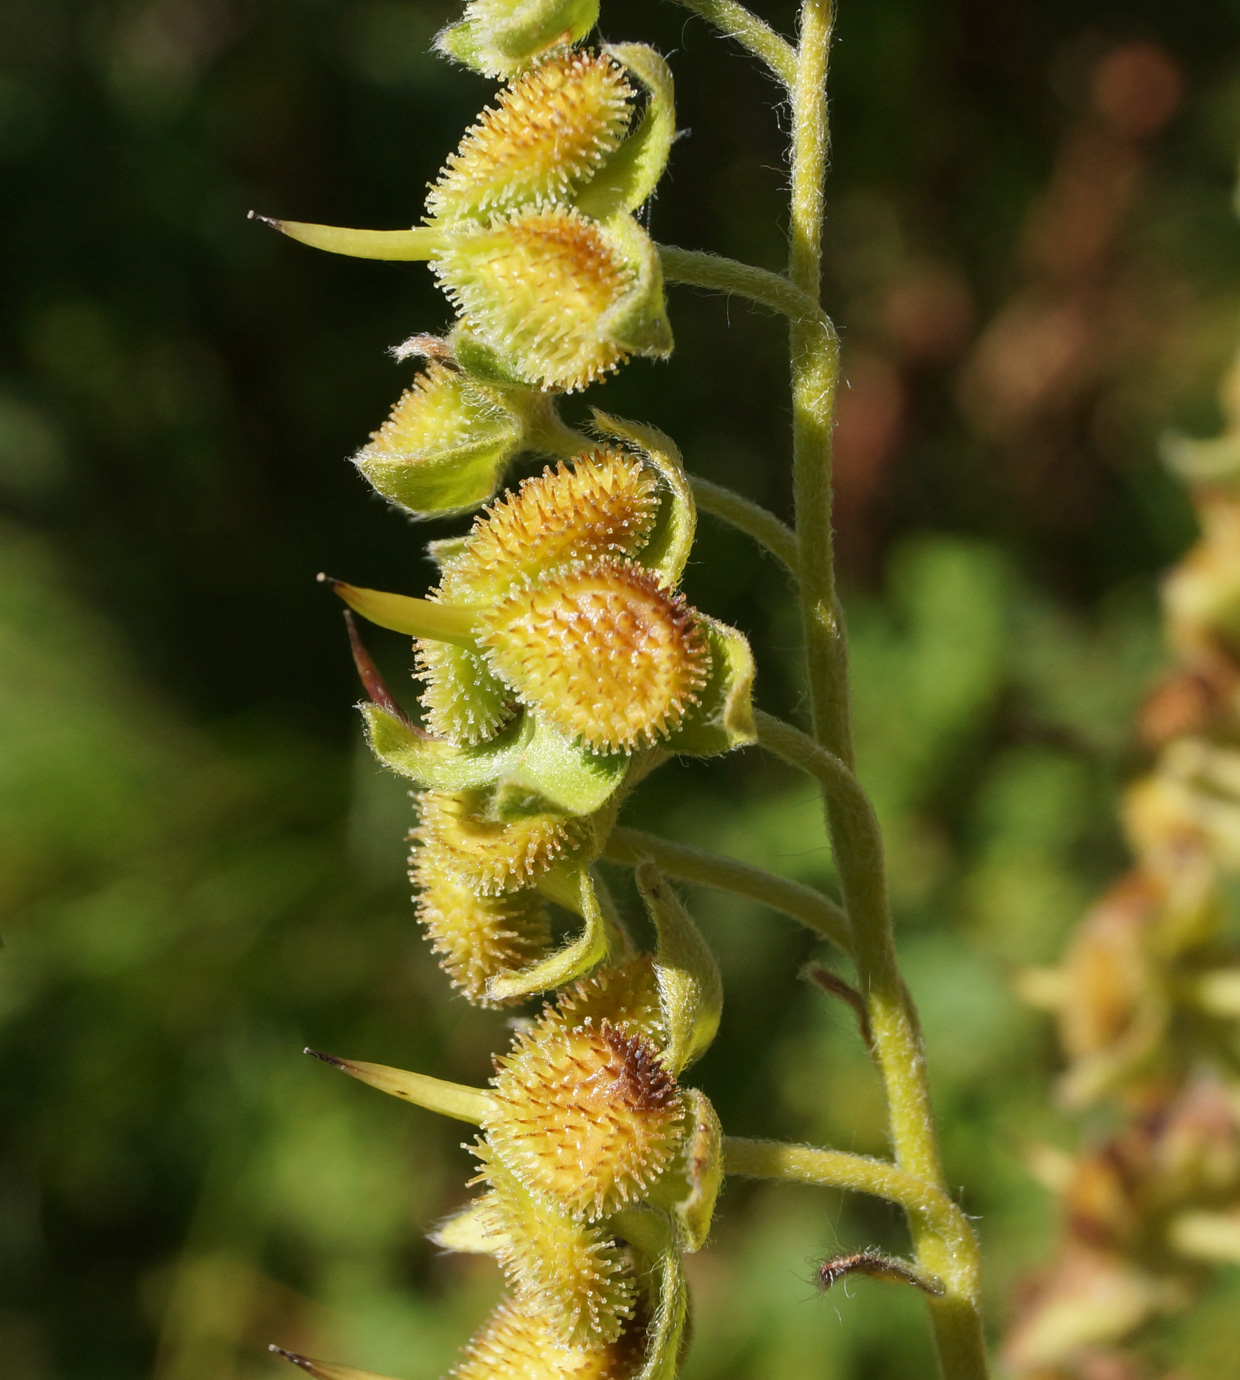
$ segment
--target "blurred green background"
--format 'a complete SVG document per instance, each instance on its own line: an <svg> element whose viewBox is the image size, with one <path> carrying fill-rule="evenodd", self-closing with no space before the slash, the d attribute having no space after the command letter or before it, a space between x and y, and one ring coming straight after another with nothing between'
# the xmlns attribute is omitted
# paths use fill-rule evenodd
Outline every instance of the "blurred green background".
<svg viewBox="0 0 1240 1380"><path fill-rule="evenodd" d="M246 221L246 211L385 228L415 221L426 185L492 88L426 54L448 0L0 0L0 341L0 1061L0 1368L8 1380L252 1380L278 1374L269 1340L409 1380L439 1376L499 1289L491 1262L437 1256L422 1233L465 1197L460 1132L301 1058L303 1044L467 1081L484 1079L506 1022L455 1000L416 936L402 866L409 801L361 752L342 620L314 572L416 593L431 578L422 545L450 527L413 528L371 496L343 458L365 441L409 375L384 349L448 317L423 268L319 257ZM1124 864L1115 811L1118 784L1141 764L1128 721L1161 660L1155 579L1193 537L1191 510L1156 458L1163 431L1217 427L1214 391L1240 316L1240 236L1229 203L1240 130L1240 4L1229 0L854 0L843 7L835 56L827 302L845 332L838 525L854 642L861 767L885 820L906 972L924 1015L947 1162L989 1250L992 1317L1054 1234L1054 1207L1022 1167L1032 1139L1074 1143L1047 1096L1056 1058L1047 1027L1009 994L1013 967L1050 958L1092 894ZM712 1248L690 1262L699 1315L687 1380L908 1380L932 1369L919 1299L864 1280L819 1298L812 1273L825 1253L904 1242L899 1220L876 1204L801 1190L729 1186ZM723 1032L697 1074L730 1130L884 1149L879 1093L847 1014L796 981L812 939L754 906L693 894L729 981ZM604 37L655 42L674 63L684 136L649 216L657 238L780 266L785 112L758 71L670 3L604 3ZM673 289L674 360L630 367L587 399L672 432L692 468L789 512L782 325L741 305ZM810 788L752 753L669 767L627 808L626 820L828 885L831 870ZM705 518L689 596L753 635L766 708L797 714L796 616L778 567ZM1240 1371L1235 1274L1168 1339L1196 1380ZM395 687L407 686L408 648L375 631L371 648ZM790 5L762 7L788 28Z"/></svg>

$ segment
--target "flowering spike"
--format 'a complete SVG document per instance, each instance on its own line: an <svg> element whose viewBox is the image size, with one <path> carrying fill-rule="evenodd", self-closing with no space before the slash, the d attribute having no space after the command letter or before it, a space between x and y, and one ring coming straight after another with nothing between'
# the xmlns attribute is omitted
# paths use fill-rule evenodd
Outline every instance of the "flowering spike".
<svg viewBox="0 0 1240 1380"><path fill-rule="evenodd" d="M441 360L432 360L397 402L388 418L352 460L377 491L400 507L419 515L459 512L476 506L493 495L505 468L524 446L525 428L519 411L500 396L476 386L458 369Z"/></svg>
<svg viewBox="0 0 1240 1380"><path fill-rule="evenodd" d="M436 38L436 47L446 55L486 75L496 77L511 77L546 52L582 40L598 21L599 0L469 0L461 21L443 30Z"/></svg>
<svg viewBox="0 0 1240 1380"><path fill-rule="evenodd" d="M678 1084L662 1064L655 1046L639 1034L605 1022L598 1026L542 1029L518 1038L510 1054L498 1060L492 1104L483 1126L489 1143L502 1163L523 1182L531 1193L589 1220L597 1220L641 1198L669 1163L677 1147L684 1109Z"/></svg>
<svg viewBox="0 0 1240 1380"><path fill-rule="evenodd" d="M624 65L646 89L648 97L645 113L638 128L607 161L577 199L578 208L597 219L606 219L617 211L635 209L650 197L665 169L676 134L673 78L666 61L650 47L638 44L606 45L604 53Z"/></svg>
<svg viewBox="0 0 1240 1380"><path fill-rule="evenodd" d="M623 68L610 57L568 51L555 55L523 75L501 93L497 106L485 110L449 160L427 199L428 214L436 220L481 219L525 205L567 201L617 149L628 125L633 92L624 79Z"/></svg>
<svg viewBox="0 0 1240 1380"><path fill-rule="evenodd" d="M307 1048L304 1052L382 1091L443 1115L479 1125L491 1108L491 1097L486 1091L383 1065L345 1060Z"/></svg>
<svg viewBox="0 0 1240 1380"><path fill-rule="evenodd" d="M272 1343L267 1349L271 1352L277 1354L307 1372L317 1380L390 1380L390 1378L349 1366L319 1361L284 1349Z"/></svg>
<svg viewBox="0 0 1240 1380"><path fill-rule="evenodd" d="M522 999L523 993L502 996L490 990L488 983L515 969L523 969L545 953L551 940L549 919L541 896L530 890L507 892L498 896L480 897L436 863L434 852L419 847L412 855L410 877L418 889L417 914L450 981L471 1003L491 1007Z"/></svg>
<svg viewBox="0 0 1240 1380"><path fill-rule="evenodd" d="M567 207L530 208L446 238L430 264L471 332L510 365L516 376L547 390L579 390L635 354L664 358L672 348L658 257L646 233L626 216L601 224Z"/></svg>
<svg viewBox="0 0 1240 1380"><path fill-rule="evenodd" d="M534 1200L518 1178L500 1164L484 1141L474 1149L483 1165L482 1177L491 1188L481 1201L481 1217L488 1225L487 1239L496 1242L495 1253L511 1289L521 1305L547 1319L559 1340L564 1345L595 1348L615 1341L634 1312L635 1281L614 1241L604 1229L588 1225L549 1204Z"/></svg>
<svg viewBox="0 0 1240 1380"><path fill-rule="evenodd" d="M422 261L431 259L439 248L442 238L441 232L431 227L418 227L407 230L383 231L361 230L276 219L250 211L247 218L259 221L303 244L329 252L351 257L385 260Z"/></svg>
<svg viewBox="0 0 1240 1380"><path fill-rule="evenodd" d="M484 629L480 638L493 671L524 701L566 734L601 752L627 751L657 742L678 727L709 678L710 654L693 612L681 597L666 591L652 573L632 560L606 559L566 566L532 587L515 590L497 605L480 613Z"/></svg>
<svg viewBox="0 0 1240 1380"><path fill-rule="evenodd" d="M678 1074L707 1049L719 1028L723 1001L722 980L716 959L694 921L652 861L642 861L635 868L635 878L641 897L658 930L658 946L655 967L663 1023L667 1036L665 1058L672 1072Z"/></svg>

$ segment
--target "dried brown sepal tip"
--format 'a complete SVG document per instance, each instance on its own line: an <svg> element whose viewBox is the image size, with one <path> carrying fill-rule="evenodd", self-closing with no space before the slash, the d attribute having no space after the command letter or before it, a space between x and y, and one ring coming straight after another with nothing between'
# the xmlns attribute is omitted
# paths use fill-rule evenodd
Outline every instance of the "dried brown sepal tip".
<svg viewBox="0 0 1240 1380"><path fill-rule="evenodd" d="M533 890L519 890L496 896L480 896L436 862L434 850L419 848L412 854L410 877L419 890L416 899L418 917L450 981L471 1003L482 1006L503 1005L487 995L487 984L494 976L527 966L547 953L551 937L548 913L541 897Z"/></svg>
<svg viewBox="0 0 1240 1380"><path fill-rule="evenodd" d="M426 203L429 217L443 221L468 217L481 218L522 205L564 201L601 166L620 144L628 125L633 94L620 65L607 56L566 52L554 55L520 77L501 93L496 107L484 110L432 187Z"/></svg>
<svg viewBox="0 0 1240 1380"><path fill-rule="evenodd" d="M425 738L429 735L409 718L395 700L368 653L357 630L351 611L346 610L344 615L353 662L368 698L374 704L395 718L407 729L418 737Z"/></svg>
<svg viewBox="0 0 1240 1380"><path fill-rule="evenodd" d="M390 1378L349 1366L319 1361L282 1348L275 1344L270 1344L267 1350L282 1357L318 1380L392 1380Z"/></svg>
<svg viewBox="0 0 1240 1380"><path fill-rule="evenodd" d="M569 736L600 752L628 751L653 745L676 729L696 702L710 672L710 653L693 611L681 596L664 589L655 574L630 559L603 559L567 565L532 587L515 590L494 607L483 612L481 640L493 671L520 699Z"/></svg>
<svg viewBox="0 0 1240 1380"><path fill-rule="evenodd" d="M604 1022L599 1026L541 1030L519 1038L511 1054L497 1060L492 1106L483 1127L498 1159L536 1195L589 1220L596 1220L642 1198L673 1156L683 1129L684 1108L679 1086L663 1065L656 1047L641 1035Z"/></svg>
<svg viewBox="0 0 1240 1380"><path fill-rule="evenodd" d="M532 885L558 862L582 846L589 838L589 823L540 813L506 823L486 818L487 801L483 793L427 791L418 796L420 823L413 836L424 848L420 863L452 877L479 896L493 896Z"/></svg>
<svg viewBox="0 0 1240 1380"><path fill-rule="evenodd" d="M934 1297L941 1297L946 1289L941 1280L920 1271L912 1264L899 1258L887 1256L871 1247L860 1252L831 1258L821 1263L816 1273L817 1284L825 1292L842 1279L852 1275L860 1275L880 1282L909 1284Z"/></svg>

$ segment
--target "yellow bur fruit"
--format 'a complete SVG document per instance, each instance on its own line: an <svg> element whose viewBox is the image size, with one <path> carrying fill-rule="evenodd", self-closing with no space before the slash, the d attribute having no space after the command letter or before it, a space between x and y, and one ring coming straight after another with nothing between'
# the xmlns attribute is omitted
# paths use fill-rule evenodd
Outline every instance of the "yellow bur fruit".
<svg viewBox="0 0 1240 1380"><path fill-rule="evenodd" d="M424 865L431 866L456 879L479 896L493 896L531 885L561 858L583 845L589 836L588 822L540 814L505 822L486 818L486 800L480 793L428 791L417 796L420 824L412 836L422 844Z"/></svg>
<svg viewBox="0 0 1240 1380"><path fill-rule="evenodd" d="M472 746L490 739L512 715L512 693L492 673L479 655L454 644L428 639L415 639L415 673L424 687L419 699L425 711L426 728L434 735L460 746Z"/></svg>
<svg viewBox="0 0 1240 1380"><path fill-rule="evenodd" d="M711 657L692 610L681 596L663 588L655 574L631 560L604 559L567 565L534 585L516 590L481 615L481 639L493 671L526 704L561 731L597 751L627 751L655 743L678 727L707 681Z"/></svg>
<svg viewBox="0 0 1240 1380"><path fill-rule="evenodd" d="M656 1047L640 1034L604 1022L597 1026L543 1029L519 1038L512 1053L498 1060L491 1105L482 1127L497 1158L532 1193L575 1215L595 1220L641 1198L671 1159L683 1128L683 1103L679 1086L662 1064Z"/></svg>
<svg viewBox="0 0 1240 1380"><path fill-rule="evenodd" d="M450 1373L452 1380L631 1380L642 1364L643 1329L634 1324L612 1344L590 1348L567 1346L557 1340L553 1327L546 1318L511 1301L501 1302L476 1336L464 1348L464 1358Z"/></svg>
<svg viewBox="0 0 1240 1380"><path fill-rule="evenodd" d="M523 481L516 493L509 492L477 519L460 552L444 564L439 596L452 601L485 603L535 575L571 560L614 554L635 554L647 541L659 511L658 474L634 457L605 445Z"/></svg>
<svg viewBox="0 0 1240 1380"><path fill-rule="evenodd" d="M629 122L633 91L625 79L623 68L610 57L569 51L553 56L519 78L501 93L496 108L487 108L467 133L431 190L426 203L429 216L440 221L484 217L522 205L566 200L574 189L586 182L621 142Z"/></svg>
<svg viewBox="0 0 1240 1380"><path fill-rule="evenodd" d="M513 1294L530 1311L548 1320L559 1343L571 1346L597 1346L615 1341L635 1311L636 1282L623 1251L603 1229L589 1225L544 1202L535 1201L516 1177L499 1164L484 1142L475 1149L484 1167L481 1177L490 1187L480 1202L480 1219Z"/></svg>
<svg viewBox="0 0 1240 1380"><path fill-rule="evenodd" d="M548 914L539 894L528 889L495 896L480 896L437 863L434 849L417 848L412 855L410 877L419 891L416 902L418 916L448 977L470 1002L483 1006L506 1005L487 996L487 983L493 976L527 966L545 954L551 939Z"/></svg>
<svg viewBox="0 0 1240 1380"><path fill-rule="evenodd" d="M545 1007L538 1021L538 1030L598 1025L604 1021L640 1033L661 1048L665 1037L662 1023L659 991L653 959L648 955L639 955L621 964L605 967L561 990L552 1005Z"/></svg>
<svg viewBox="0 0 1240 1380"><path fill-rule="evenodd" d="M522 448L523 430L520 419L446 363L433 360L400 397L389 416L352 460L365 477L382 496L414 513L451 512L475 506L491 496L508 461Z"/></svg>
<svg viewBox="0 0 1240 1380"><path fill-rule="evenodd" d="M664 309L657 257L645 233L626 216L605 225L567 207L528 207L488 225L448 235L430 264L468 329L527 380L549 390L579 391L635 354L664 358L671 350L671 336Z"/></svg>

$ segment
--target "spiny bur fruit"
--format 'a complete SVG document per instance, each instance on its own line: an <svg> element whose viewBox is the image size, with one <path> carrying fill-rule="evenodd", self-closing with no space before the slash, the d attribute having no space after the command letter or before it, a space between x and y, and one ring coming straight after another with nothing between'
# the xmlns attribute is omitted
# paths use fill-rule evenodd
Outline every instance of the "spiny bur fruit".
<svg viewBox="0 0 1240 1380"><path fill-rule="evenodd" d="M381 496L415 514L444 513L469 509L486 500L494 491L506 466L524 446L524 426L517 410L504 404L501 396L475 385L450 363L433 359L397 401L389 416L352 461Z"/></svg>
<svg viewBox="0 0 1240 1380"><path fill-rule="evenodd" d="M457 602L485 604L541 573L571 560L613 554L635 554L646 544L659 512L658 475L636 457L603 445L523 481L516 493L508 492L477 518L459 553L444 563L439 596Z"/></svg>
<svg viewBox="0 0 1240 1380"><path fill-rule="evenodd" d="M659 990L652 956L642 954L615 965L607 966L561 990L552 1004L548 1004L538 1018L535 1028L540 1032L601 1024L604 1020L642 1035L661 1048L665 1038L660 1008Z"/></svg>
<svg viewBox="0 0 1240 1380"><path fill-rule="evenodd" d="M518 1037L511 1054L497 1059L491 1105L482 1127L499 1161L535 1195L588 1220L596 1220L642 1198L675 1153L685 1111L679 1085L662 1064L657 1048L644 1036L605 1021L598 1025L546 1029Z"/></svg>
<svg viewBox="0 0 1240 1380"><path fill-rule="evenodd" d="M578 391L635 355L664 359L673 348L657 254L647 235L629 216L618 216L604 225L569 207L527 207L474 229L445 236L430 264L468 331L510 365L516 376L545 390Z"/></svg>
<svg viewBox="0 0 1240 1380"><path fill-rule="evenodd" d="M483 1006L501 1005L486 994L489 980L499 974L526 966L546 954L551 938L547 909L537 892L529 890L509 891L497 896L480 896L440 864L435 848L418 847L412 853L410 877L417 889L417 914L449 980L472 1003Z"/></svg>
<svg viewBox="0 0 1240 1380"><path fill-rule="evenodd" d="M628 1257L603 1228L590 1225L545 1202L534 1200L517 1177L502 1166L484 1141L474 1149L483 1166L479 1178L489 1186L479 1205L485 1233L495 1241L495 1254L516 1299L529 1310L547 1319L560 1344L577 1347L596 1347L614 1342L634 1313L636 1284Z"/></svg>
<svg viewBox="0 0 1240 1380"><path fill-rule="evenodd" d="M520 77L501 93L496 107L485 109L432 186L426 205L430 220L482 219L525 205L539 206L568 200L573 191L588 180L620 144L629 124L633 91L625 79L623 68L610 57L570 51L555 55Z"/></svg>
<svg viewBox="0 0 1240 1380"><path fill-rule="evenodd" d="M574 852L589 839L589 826L586 821L539 814L507 822L486 818L486 796L474 791L451 792L427 791L417 797L420 824L412 835L423 847L418 866L432 868L454 878L479 896L492 896L533 884L561 858Z"/></svg>
<svg viewBox="0 0 1240 1380"><path fill-rule="evenodd" d="M574 1348L558 1341L552 1324L543 1316L511 1301L502 1302L464 1350L464 1359L450 1372L454 1380L628 1380L640 1369L645 1329L645 1320L636 1320L610 1345L591 1348Z"/></svg>
<svg viewBox="0 0 1240 1380"><path fill-rule="evenodd" d="M598 21L599 0L469 0L461 21L444 29L436 38L436 46L441 52L486 75L496 77L511 77L547 52L582 40Z"/></svg>
<svg viewBox="0 0 1240 1380"><path fill-rule="evenodd" d="M524 702L567 735L598 751L628 751L654 743L676 729L697 700L710 672L710 654L693 612L681 595L665 590L655 574L632 560L609 558L567 565L532 586L516 590L482 614L482 640L492 671Z"/></svg>
<svg viewBox="0 0 1240 1380"><path fill-rule="evenodd" d="M426 727L434 735L460 746L472 746L492 738L511 717L515 707L511 691L493 674L480 654L450 643L420 638L414 640L415 674L424 687L418 699L425 712Z"/></svg>

